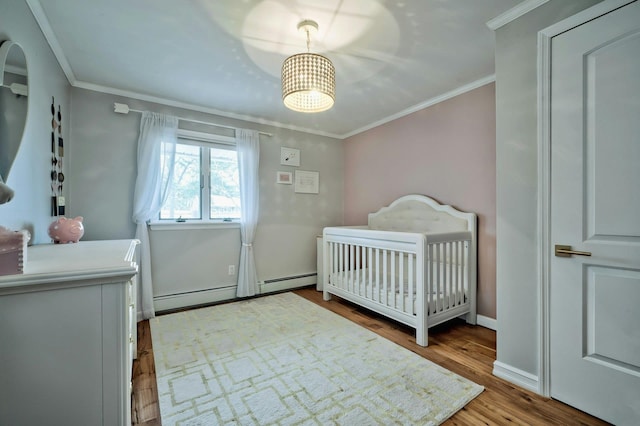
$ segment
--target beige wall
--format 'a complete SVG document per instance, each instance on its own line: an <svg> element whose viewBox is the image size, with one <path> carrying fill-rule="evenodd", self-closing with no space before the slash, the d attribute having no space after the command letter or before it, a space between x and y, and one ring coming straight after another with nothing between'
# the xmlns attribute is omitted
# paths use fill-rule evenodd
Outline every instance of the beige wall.
<svg viewBox="0 0 640 426"><path fill-rule="evenodd" d="M478 313L491 318L496 318L495 256L496 224L495 195L496 174L495 149L495 98L494 83L479 88L352 137L345 140L345 225L366 224L367 214L377 210L405 194L424 194L464 211L476 212L479 219L478 249L479 254L478 277Z"/></svg>

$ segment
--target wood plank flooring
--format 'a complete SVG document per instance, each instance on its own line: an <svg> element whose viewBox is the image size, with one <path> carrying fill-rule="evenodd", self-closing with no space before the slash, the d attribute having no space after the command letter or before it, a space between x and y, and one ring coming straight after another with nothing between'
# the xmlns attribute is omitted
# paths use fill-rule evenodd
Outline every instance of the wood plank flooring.
<svg viewBox="0 0 640 426"><path fill-rule="evenodd" d="M485 387L485 391L447 421L444 425L502 425L506 424L525 425L606 425L606 423L560 402L537 395L492 375L496 352L496 332L482 327L468 325L462 321L455 321L429 329L429 346L425 348L416 345L414 330L335 297L329 302L323 302L321 293L309 287L293 291L297 294L378 334L444 367ZM156 384L151 335L148 321L138 322L138 358L133 364L132 425L161 425Z"/></svg>

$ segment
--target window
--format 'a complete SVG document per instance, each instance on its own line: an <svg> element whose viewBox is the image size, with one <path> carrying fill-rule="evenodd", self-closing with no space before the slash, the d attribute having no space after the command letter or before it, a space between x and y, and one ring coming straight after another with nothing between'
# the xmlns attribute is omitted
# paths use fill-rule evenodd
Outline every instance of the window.
<svg viewBox="0 0 640 426"><path fill-rule="evenodd" d="M183 131L179 131L178 143L176 147L174 171L170 191L160 213L160 220L183 222L191 221L210 222L221 222L238 221L241 215L240 204L239 174L236 148L224 138L209 134ZM161 161L166 161L163 154Z"/></svg>

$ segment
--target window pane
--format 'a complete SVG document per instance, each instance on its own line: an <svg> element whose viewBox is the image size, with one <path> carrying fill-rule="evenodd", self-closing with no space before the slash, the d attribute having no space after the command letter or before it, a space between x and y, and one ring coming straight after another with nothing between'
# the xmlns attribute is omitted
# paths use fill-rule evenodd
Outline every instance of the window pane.
<svg viewBox="0 0 640 426"><path fill-rule="evenodd" d="M200 169L201 159L199 146L178 144L176 148L174 174L170 192L161 210L160 219L201 219L201 200L200 179L201 173Z"/></svg>
<svg viewBox="0 0 640 426"><path fill-rule="evenodd" d="M211 202L210 211L210 219L237 219L241 218L240 205L239 175L238 170L237 155L236 151L230 150L211 148L210 181L210 198Z"/></svg>

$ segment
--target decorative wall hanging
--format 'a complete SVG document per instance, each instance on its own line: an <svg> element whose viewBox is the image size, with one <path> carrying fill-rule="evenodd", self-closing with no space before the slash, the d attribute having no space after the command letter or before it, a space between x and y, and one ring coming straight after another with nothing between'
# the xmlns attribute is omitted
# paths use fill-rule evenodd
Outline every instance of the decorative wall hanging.
<svg viewBox="0 0 640 426"><path fill-rule="evenodd" d="M51 184L51 216L55 217L60 216L65 214L65 199L63 195L63 183L65 179L63 172L64 142L62 135L62 120L61 105L56 110L55 101L53 95L50 108L52 116L51 123L51 153L52 157Z"/></svg>
<svg viewBox="0 0 640 426"><path fill-rule="evenodd" d="M305 171L295 170L295 192L300 193L319 194L319 172Z"/></svg>
<svg viewBox="0 0 640 426"><path fill-rule="evenodd" d="M296 166L300 166L300 151L297 149L285 147L281 147L280 163L281 165Z"/></svg>
<svg viewBox="0 0 640 426"><path fill-rule="evenodd" d="M281 184L286 184L291 185L293 182L292 173L290 172L279 171L278 170L277 175L276 183Z"/></svg>

